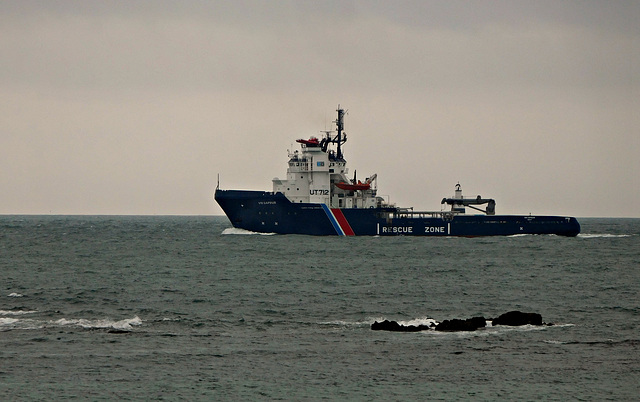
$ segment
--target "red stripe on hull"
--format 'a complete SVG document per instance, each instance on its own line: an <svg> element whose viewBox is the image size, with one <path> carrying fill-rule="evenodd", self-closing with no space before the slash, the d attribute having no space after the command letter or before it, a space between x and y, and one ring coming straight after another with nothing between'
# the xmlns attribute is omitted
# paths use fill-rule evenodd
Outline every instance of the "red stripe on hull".
<svg viewBox="0 0 640 402"><path fill-rule="evenodd" d="M333 209L330 211L332 211L338 223L344 232L346 236L354 236L355 234L351 227L350 226L346 218L340 209Z"/></svg>

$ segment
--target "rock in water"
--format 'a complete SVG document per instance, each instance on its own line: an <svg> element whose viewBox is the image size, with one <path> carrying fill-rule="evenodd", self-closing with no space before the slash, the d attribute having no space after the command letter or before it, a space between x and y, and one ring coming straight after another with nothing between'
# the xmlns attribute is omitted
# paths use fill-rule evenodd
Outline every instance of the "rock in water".
<svg viewBox="0 0 640 402"><path fill-rule="evenodd" d="M375 321L371 326L371 329L374 330L397 331L400 331L400 324L399 324L395 321L384 320L383 322L379 322Z"/></svg>
<svg viewBox="0 0 640 402"><path fill-rule="evenodd" d="M525 313L518 311L510 311L492 320L492 325L520 326L525 325L543 325L541 314L535 313ZM487 320L483 317L475 317L467 319L460 319L444 320L434 328L436 331L474 331L480 328L486 327ZM371 330L378 330L400 332L415 332L434 329L428 325L420 325L416 326L412 325L405 326L395 321L384 320L383 322L379 322L375 321L371 326Z"/></svg>
<svg viewBox="0 0 640 402"><path fill-rule="evenodd" d="M543 325L542 318L541 314L535 313L525 313L518 311L511 311L501 315L497 318L492 320L492 325L522 326L523 325Z"/></svg>
<svg viewBox="0 0 640 402"><path fill-rule="evenodd" d="M371 326L371 330L381 330L399 332L416 332L431 329L426 325L422 325L416 326L412 325L406 326L402 325L395 321L384 320L383 322L379 322L375 321Z"/></svg>
<svg viewBox="0 0 640 402"><path fill-rule="evenodd" d="M457 319L445 320L436 326L435 331L474 331L478 329L486 326L486 319L483 317L474 317L465 320Z"/></svg>

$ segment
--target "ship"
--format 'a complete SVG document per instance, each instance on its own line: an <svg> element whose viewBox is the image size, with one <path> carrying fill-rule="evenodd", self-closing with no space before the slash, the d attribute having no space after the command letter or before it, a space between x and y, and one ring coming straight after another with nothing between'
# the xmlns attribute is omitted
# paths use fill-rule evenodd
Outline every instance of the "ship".
<svg viewBox="0 0 640 402"><path fill-rule="evenodd" d="M343 152L343 147L347 140L344 124L345 110L337 106L336 130L323 131L324 136L295 140L300 148L289 152L286 179L273 178L271 191L221 189L219 177L215 191L214 198L235 228L258 233L355 236L462 236L466 237L524 235L542 235L577 236L580 232L580 225L575 217L526 215L497 215L495 200L479 196L464 198L460 183L455 184L453 197L443 197L439 211L421 211L397 206L378 194L376 173L361 181L357 179L356 170L351 178Z"/></svg>

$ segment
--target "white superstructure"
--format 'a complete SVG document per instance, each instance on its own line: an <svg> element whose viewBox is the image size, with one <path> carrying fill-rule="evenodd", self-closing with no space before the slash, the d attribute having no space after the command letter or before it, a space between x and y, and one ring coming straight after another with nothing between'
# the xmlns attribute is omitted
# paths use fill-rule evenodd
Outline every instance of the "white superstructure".
<svg viewBox="0 0 640 402"><path fill-rule="evenodd" d="M281 192L293 203L304 203L325 204L332 208L374 208L384 204L383 198L376 196L376 174L372 175L363 182L357 181L355 174L353 180L349 179L347 164L342 154L341 147L346 141L346 135L343 131L343 122L344 110L338 108L337 134L333 139L330 130L322 140L312 137L308 140L301 139L296 141L300 143L301 149L290 152L287 171L287 178L284 180L277 178L272 179L274 193ZM328 148L332 144L338 145L336 151Z"/></svg>

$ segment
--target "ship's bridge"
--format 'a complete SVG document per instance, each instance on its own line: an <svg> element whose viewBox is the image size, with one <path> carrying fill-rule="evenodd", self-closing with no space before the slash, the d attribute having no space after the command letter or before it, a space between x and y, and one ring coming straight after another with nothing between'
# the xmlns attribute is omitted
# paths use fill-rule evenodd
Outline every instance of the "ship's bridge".
<svg viewBox="0 0 640 402"><path fill-rule="evenodd" d="M335 172L335 162L330 162L329 155L318 146L310 146L303 143L300 151L297 150L290 154L289 157L286 180L281 180L277 178L273 179L273 191L283 193L291 202L298 203L329 203L330 189L330 175ZM344 166L339 167L344 170Z"/></svg>
<svg viewBox="0 0 640 402"><path fill-rule="evenodd" d="M378 207L384 204L384 200L380 197L376 197L377 190L375 186L376 175L366 178L364 183L359 181L354 176L353 180L348 177L349 171L345 159L336 160L329 152L323 152L321 148L307 146L303 144L301 149L289 154L289 158L286 181L278 178L273 179L273 191L282 193L293 203L315 203L326 204L333 208L371 208Z"/></svg>

